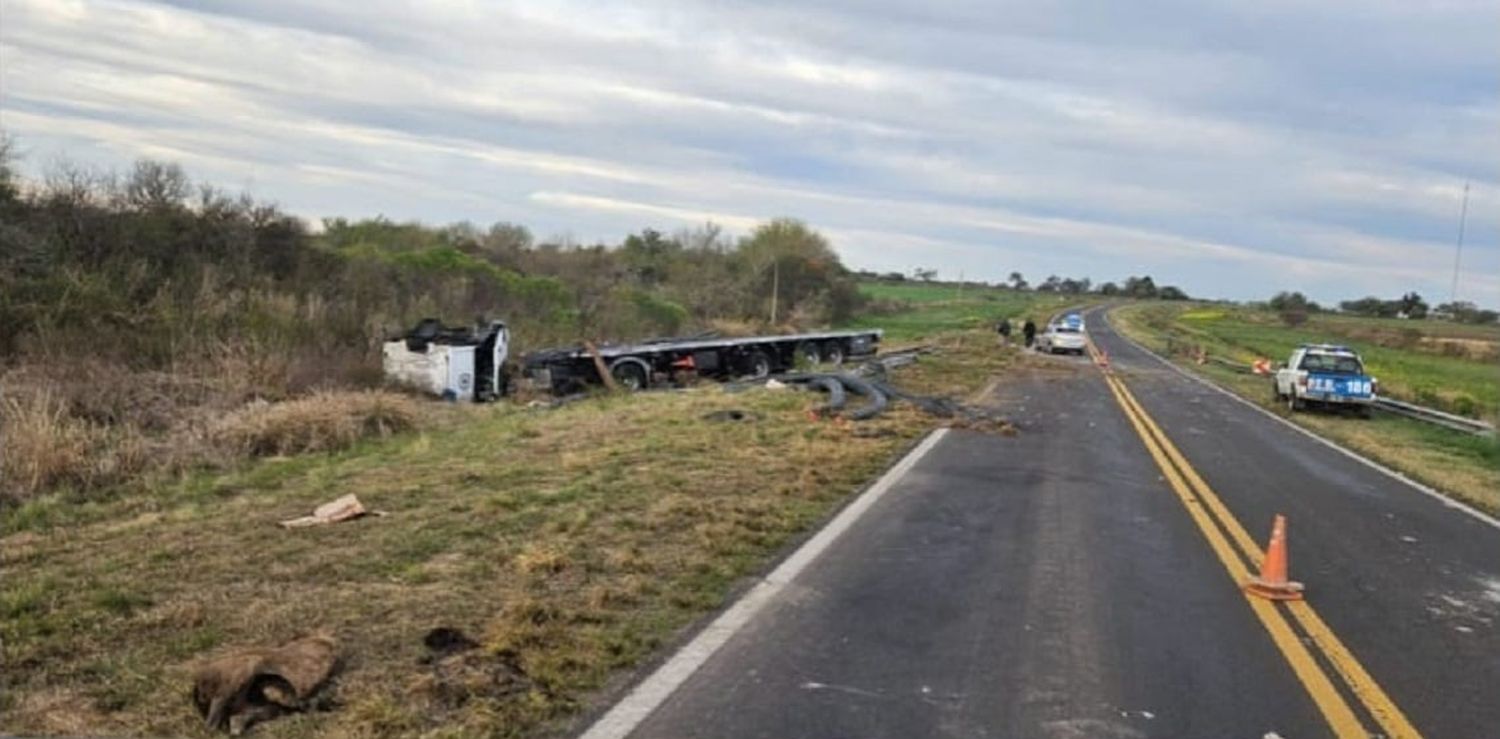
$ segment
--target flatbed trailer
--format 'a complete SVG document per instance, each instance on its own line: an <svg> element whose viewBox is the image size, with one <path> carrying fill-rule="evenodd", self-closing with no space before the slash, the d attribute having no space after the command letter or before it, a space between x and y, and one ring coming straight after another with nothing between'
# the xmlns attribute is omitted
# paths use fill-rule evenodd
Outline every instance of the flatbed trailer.
<svg viewBox="0 0 1500 739"><path fill-rule="evenodd" d="M740 377L762 377L804 364L842 364L847 358L874 355L883 334L880 329L853 331L834 331L768 336L661 339L634 344L598 346L595 351L583 346L536 351L523 358L523 375L535 384L562 396L604 382L599 369L601 363L617 385L630 390L640 390L685 374L721 379Z"/></svg>

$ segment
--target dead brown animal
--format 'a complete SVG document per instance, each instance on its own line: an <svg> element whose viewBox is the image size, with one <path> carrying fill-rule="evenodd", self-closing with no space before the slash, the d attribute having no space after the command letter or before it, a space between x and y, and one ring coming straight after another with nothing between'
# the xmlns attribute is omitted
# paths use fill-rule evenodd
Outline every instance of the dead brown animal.
<svg viewBox="0 0 1500 739"><path fill-rule="evenodd" d="M232 650L200 664L195 671L193 700L208 727L239 735L256 723L273 719L286 713L307 710L312 698L326 685L336 666L337 641L327 634L316 634L291 641L274 648L252 647Z"/></svg>

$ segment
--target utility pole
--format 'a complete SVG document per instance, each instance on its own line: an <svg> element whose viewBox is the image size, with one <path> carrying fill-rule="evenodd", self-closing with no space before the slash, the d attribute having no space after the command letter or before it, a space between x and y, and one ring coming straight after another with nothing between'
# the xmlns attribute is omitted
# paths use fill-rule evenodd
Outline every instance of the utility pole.
<svg viewBox="0 0 1500 739"><path fill-rule="evenodd" d="M1459 227L1456 245L1454 266L1450 296L1450 303L1457 303L1457 294L1459 282L1462 246L1464 238L1467 207L1469 197L1470 183L1466 181L1464 186Z"/></svg>
<svg viewBox="0 0 1500 739"><path fill-rule="evenodd" d="M779 258L773 261L773 292L771 300L770 322L773 327L777 324L777 320L779 289Z"/></svg>

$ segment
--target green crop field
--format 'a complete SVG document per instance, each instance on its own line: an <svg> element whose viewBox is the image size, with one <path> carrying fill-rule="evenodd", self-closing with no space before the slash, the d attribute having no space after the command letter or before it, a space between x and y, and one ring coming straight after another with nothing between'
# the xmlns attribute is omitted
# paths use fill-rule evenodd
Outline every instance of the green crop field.
<svg viewBox="0 0 1500 739"><path fill-rule="evenodd" d="M1091 296L1066 295L1032 292L1022 292L1006 289L945 284L866 282L860 285L861 291L876 302L873 309L847 323L848 328L883 328L887 342L920 341L944 332L977 330L992 330L1001 318L1010 318L1018 334L1022 323L1029 317L1041 327L1053 313L1067 306L1091 302Z"/></svg>

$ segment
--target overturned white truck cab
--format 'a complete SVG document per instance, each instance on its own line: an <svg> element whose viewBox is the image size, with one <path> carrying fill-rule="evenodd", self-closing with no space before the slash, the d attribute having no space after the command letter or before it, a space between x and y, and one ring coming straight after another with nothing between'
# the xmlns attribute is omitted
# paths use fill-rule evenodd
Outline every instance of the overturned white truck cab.
<svg viewBox="0 0 1500 739"><path fill-rule="evenodd" d="M424 319L411 330L387 340L383 346L383 370L387 379L448 400L486 402L507 394L505 364L509 349L509 332L502 321L481 322L474 327L445 327L437 319Z"/></svg>

